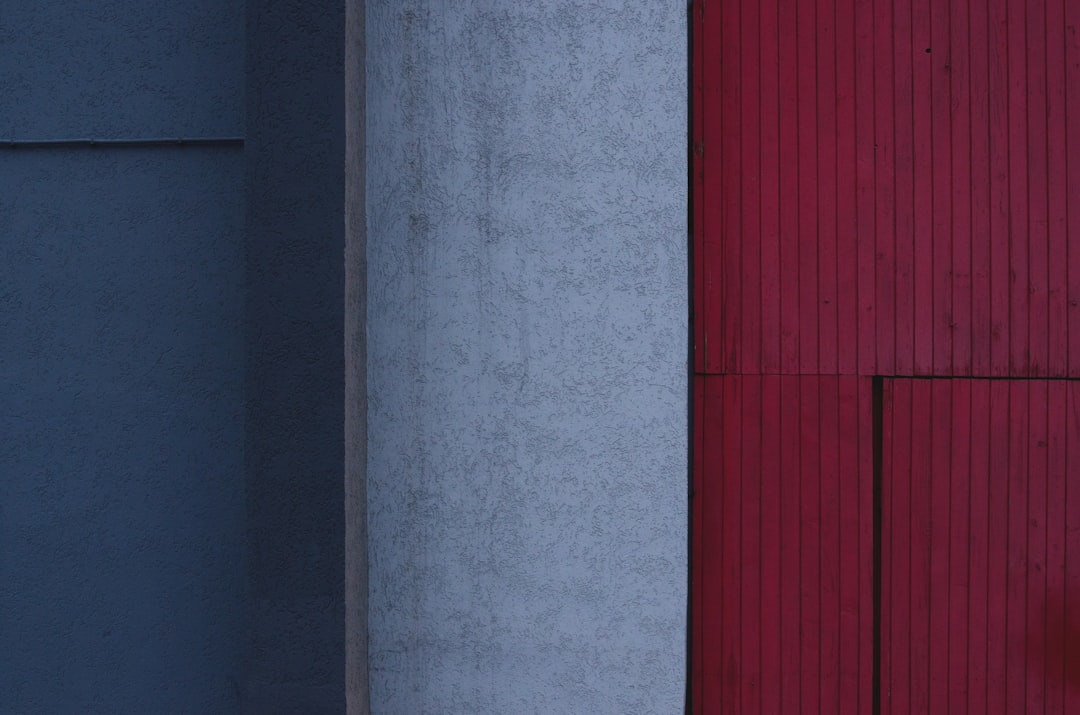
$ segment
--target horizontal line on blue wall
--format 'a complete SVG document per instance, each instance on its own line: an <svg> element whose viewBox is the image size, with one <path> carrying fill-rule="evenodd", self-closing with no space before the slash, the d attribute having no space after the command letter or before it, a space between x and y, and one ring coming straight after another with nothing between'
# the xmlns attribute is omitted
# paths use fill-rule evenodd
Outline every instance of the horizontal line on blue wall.
<svg viewBox="0 0 1080 715"><path fill-rule="evenodd" d="M0 148L17 149L52 148L101 148L198 146L236 147L244 145L244 137L225 137L161 138L90 139L18 139L0 140Z"/></svg>

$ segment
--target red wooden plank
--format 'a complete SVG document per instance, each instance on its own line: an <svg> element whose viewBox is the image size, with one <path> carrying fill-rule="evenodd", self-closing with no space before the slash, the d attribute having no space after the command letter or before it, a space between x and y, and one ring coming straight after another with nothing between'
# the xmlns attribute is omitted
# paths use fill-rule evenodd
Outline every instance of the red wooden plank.
<svg viewBox="0 0 1080 715"><path fill-rule="evenodd" d="M911 417L912 423L909 447L911 454L910 472L909 537L910 561L910 712L925 713L929 711L930 618L930 528L930 515L932 456L931 434L938 426L933 423L931 399L931 382L927 380L912 380L911 385L912 400Z"/></svg>
<svg viewBox="0 0 1080 715"><path fill-rule="evenodd" d="M1065 77L1063 0L1047 0L1046 45L1047 83L1047 173L1048 195L1048 259L1049 265L1048 292L1049 374L1053 376L1070 376L1068 360L1069 354L1067 302L1068 292L1067 274L1068 260L1066 186L1066 164Z"/></svg>
<svg viewBox="0 0 1080 715"><path fill-rule="evenodd" d="M930 71L930 135L932 202L932 316L925 329L932 332L932 375L953 375L953 284L955 273L953 268L954 244L952 206L954 181L952 164L951 119L954 110L952 92L956 64L964 64L953 59L959 49L951 46L950 1L929 2L930 18L930 35L927 58Z"/></svg>
<svg viewBox="0 0 1080 715"><path fill-rule="evenodd" d="M701 169L701 193L696 197L695 211L700 207L701 217L700 240L702 248L701 260L704 264L701 286L700 315L695 318L701 329L699 348L700 363L707 372L718 372L722 371L724 275L722 232L723 206L723 143L721 139L723 112L721 62L718 13L704 14L704 3L694 5L702 13L696 36L699 40L694 53L700 57L701 98L700 102L701 132L694 154Z"/></svg>
<svg viewBox="0 0 1080 715"><path fill-rule="evenodd" d="M696 462L702 466L695 493L695 520L704 531L693 562L704 579L692 592L701 594L694 613L701 635L694 647L700 654L695 666L694 698L706 711L755 713L845 711L844 702L856 709L869 700L872 671L872 626L873 520L871 486L872 454L860 461L861 440L872 441L869 378L826 376L745 376L699 377L701 436Z"/></svg>
<svg viewBox="0 0 1080 715"><path fill-rule="evenodd" d="M723 247L723 256L720 268L724 273L722 315L722 370L726 372L739 371L738 361L742 330L742 306L744 295L744 276L741 269L741 259L743 243L741 202L742 172L740 148L742 138L740 36L739 7L735 1L720 2L720 43L721 109L719 136L721 145L721 194L718 198L723 208L720 230Z"/></svg>
<svg viewBox="0 0 1080 715"><path fill-rule="evenodd" d="M1029 269L1026 301L1028 305L1028 368L1024 376L1047 376L1050 360L1048 283L1049 279L1048 248L1048 182L1047 131L1046 0L1026 3L1027 15L1027 75L1025 79L1027 95L1027 189L1028 221L1027 232Z"/></svg>
<svg viewBox="0 0 1080 715"><path fill-rule="evenodd" d="M1066 672L1064 668L1066 564L1065 547L1068 522L1066 513L1067 479L1066 440L1067 408L1066 399L1067 382L1053 382L1049 390L1047 408L1048 435L1047 450L1046 532L1047 537L1046 598L1046 713L1065 713Z"/></svg>
<svg viewBox="0 0 1080 715"><path fill-rule="evenodd" d="M1036 380L995 381L923 380L886 380L883 462L884 466L882 620L883 712L977 713L1072 712L1077 668L1075 593L1080 584L1069 546L1080 549L1080 510L1068 488L1070 450L1080 449L1080 406L1075 382ZM910 434L899 434L910 424Z"/></svg>
<svg viewBox="0 0 1080 715"><path fill-rule="evenodd" d="M783 518L780 505L783 491L787 488L780 456L783 448L781 394L781 378L771 375L762 378L761 418L762 422L761 437L761 654L760 713L781 713L780 693L783 631L781 627L782 608L781 599L782 530Z"/></svg>
<svg viewBox="0 0 1080 715"><path fill-rule="evenodd" d="M972 486L971 482L972 382L967 380L948 381L951 400L949 465L947 473L950 481L948 500L948 546L947 559L948 577L947 616L944 629L948 634L947 667L944 679L947 686L947 699L941 710L956 715L965 715L968 711L968 693L970 682L970 673L968 665L969 641L969 604L976 594L970 588L971 569L969 565L970 553L974 545L972 522L970 518Z"/></svg>
<svg viewBox="0 0 1080 715"><path fill-rule="evenodd" d="M836 374L838 367L838 336L837 193L836 45L835 10L836 0L817 0L816 37L816 75L814 82L817 92L816 109L817 131L817 175L814 182L817 190L816 223L818 259L818 281L816 298L818 334L818 358L816 371L826 374Z"/></svg>
<svg viewBox="0 0 1080 715"><path fill-rule="evenodd" d="M916 374L915 353L915 229L915 115L912 4L898 0L894 5L893 28L895 65L893 82L895 86L895 253L893 269L895 276L895 374L904 375Z"/></svg>
<svg viewBox="0 0 1080 715"><path fill-rule="evenodd" d="M896 669L900 664L898 660L894 667L894 654L898 649L893 637L895 632L894 613L901 607L902 599L893 597L896 590L894 574L897 570L895 555L900 544L896 538L896 523L893 518L895 501L894 486L898 480L896 476L896 437L897 413L902 412L905 402L897 399L897 388L904 389L896 380L886 380L882 386L881 443L881 487L882 491L880 525L881 544L880 565L880 630L878 648L878 655L880 662L880 711L887 715L900 711L896 707L899 691Z"/></svg>
<svg viewBox="0 0 1080 715"><path fill-rule="evenodd" d="M697 370L799 373L793 417L802 431L792 447L766 426L765 385L733 376L721 404L737 415L713 466L695 453L709 479L723 473L714 542L720 576L705 575L706 549L694 562L694 593L716 601L718 649L711 666L706 644L710 608L695 612L695 699L706 704L714 690L728 709L759 711L781 708L842 710L862 705L862 667L844 654L864 648L861 571L850 576L844 565L864 558L866 526L862 491L846 489L850 455L844 381L811 374L1080 375L1080 328L1072 330L1080 294L1080 251L1069 251L1069 236L1080 229L1077 123L1080 56L1075 29L1080 10L1063 0L952 0L948 3L842 0L782 5L728 1L718 7L720 35L695 47L695 141L711 130L719 148L695 163L695 253L721 269L695 268ZM886 615L889 711L1068 710L1069 643L1052 638L1055 613L1068 631L1069 527L1066 442L1055 454L1053 385L963 386L933 383L926 421L940 428L921 432L917 409L908 409L906 448L891 443L887 512L903 518L890 522L887 574L908 604ZM973 421L942 416L945 403L954 411L968 405ZM800 634L796 645L780 642L787 623ZM1030 407L1032 432L1021 431L1017 419ZM694 522L705 524L709 507L695 505ZM775 412L787 410L780 380ZM913 384L908 397L919 402L922 386ZM706 83L708 67L722 78ZM1024 410L1008 408L1023 396ZM944 648L931 647L944 632Z"/></svg>
<svg viewBox="0 0 1080 715"><path fill-rule="evenodd" d="M950 544L952 433L952 388L955 383L950 380L931 380L929 385L931 395L929 469L927 473L929 481L927 512L928 531L926 537L928 556L928 629L926 637L928 685L928 712L948 712L950 632L949 624L950 586Z"/></svg>
<svg viewBox="0 0 1080 715"><path fill-rule="evenodd" d="M971 284L971 374L987 376L994 373L991 366L992 320L990 214L991 210L990 115L989 75L991 62L988 38L987 0L970 0L967 13L969 19L970 101L970 132L971 208L970 212L972 277Z"/></svg>
<svg viewBox="0 0 1080 715"><path fill-rule="evenodd" d="M1046 646L1047 585L1046 580L1047 558L1047 494L1048 424L1047 420L1048 386L1045 380L1034 380L1023 384L1027 389L1029 426L1026 473L1028 503L1027 518L1027 560L1026 578L1027 620L1025 625L1027 656L1025 666L1027 678L1025 700L1028 713L1045 713L1046 677L1047 673Z"/></svg>
<svg viewBox="0 0 1080 715"><path fill-rule="evenodd" d="M725 380L723 449L724 471L722 499L721 547L722 553L721 599L723 604L721 639L718 644L721 663L720 712L738 712L740 692L739 685L742 676L740 638L742 615L740 572L743 484L741 467L742 449L740 430L743 382L738 378Z"/></svg>
<svg viewBox="0 0 1080 715"><path fill-rule="evenodd" d="M709 379L704 380L703 430L702 447L703 470L700 493L702 520L700 535L700 557L702 573L701 628L703 646L701 658L699 685L704 712L719 712L723 664L719 656L724 636L724 555L723 551L725 470L724 449L727 433L725 421L725 382L723 378Z"/></svg>
<svg viewBox="0 0 1080 715"><path fill-rule="evenodd" d="M798 117L798 182L799 330L799 371L805 374L816 374L819 368L819 327L817 303L819 296L818 266L820 236L818 232L817 199L818 136L816 81L816 54L817 38L814 3L798 2L796 9L797 35Z"/></svg>
<svg viewBox="0 0 1080 715"><path fill-rule="evenodd" d="M972 374L972 346L973 340L972 311L973 262L972 239L972 149L973 135L970 88L971 80L971 67L969 37L969 0L952 0L949 4L950 52L944 69L949 76L951 116L950 132L951 158L951 194L945 193L951 206L951 224L948 228L952 243L951 280L951 319L947 325L952 334L951 351L951 368L940 371L935 352L935 369L937 374L968 375Z"/></svg>
<svg viewBox="0 0 1080 715"><path fill-rule="evenodd" d="M860 544L859 579L859 671L860 675L858 712L871 712L875 709L874 690L874 649L878 647L874 634L874 603L875 527L875 494L874 485L875 473L874 455L875 441L873 382L868 378L860 378L858 382L859 437L858 464Z"/></svg>
<svg viewBox="0 0 1080 715"><path fill-rule="evenodd" d="M802 659L802 645L800 607L801 588L800 584L801 540L800 501L802 424L800 394L801 377L785 376L781 379L781 405L779 419L781 439L780 463L782 481L780 499L781 522L781 607L779 618L783 636L781 658L781 677L779 683L782 713L793 714L802 712L801 681Z"/></svg>
<svg viewBox="0 0 1080 715"><path fill-rule="evenodd" d="M893 398L894 419L892 453L893 461L889 491L889 508L891 519L890 583L889 596L893 604L889 612L891 629L890 641L892 672L891 695L891 712L899 714L912 712L914 708L912 681L916 678L913 663L917 663L913 646L916 639L913 634L919 623L912 617L914 600L919 587L911 578L917 558L913 551L914 541L912 511L919 494L913 482L913 460L915 456L912 443L915 404L914 399L914 384L910 381L899 381L894 385Z"/></svg>
<svg viewBox="0 0 1080 715"><path fill-rule="evenodd" d="M969 489L971 530L969 552L970 591L971 595L967 625L968 639L968 712L973 715L989 712L987 703L989 636L988 613L990 582L988 576L990 565L990 526L993 522L989 511L991 420L990 381L976 380L969 383L971 391L970 470Z"/></svg>
<svg viewBox="0 0 1080 715"><path fill-rule="evenodd" d="M1077 601L1080 590L1080 527L1080 489L1076 483L1065 481L1066 527L1065 553L1064 622L1063 665L1066 680L1064 713L1080 712L1080 690L1077 686L1080 675L1080 632L1080 605ZM1080 457L1080 382L1066 382L1065 449L1066 474L1075 474Z"/></svg>
<svg viewBox="0 0 1080 715"><path fill-rule="evenodd" d="M1008 188L1010 305L1009 317L1010 337L1010 375L1026 375L1029 367L1029 313L1030 303L1028 298L1029 276L1027 151L1027 139L1026 34L1025 2L1014 1L1008 3L1007 23L1008 37L1007 59L1008 77Z"/></svg>
<svg viewBox="0 0 1080 715"><path fill-rule="evenodd" d="M1008 486L1009 464L1009 382L995 381L990 384L990 423L988 487L988 530L987 613L987 713L991 715L1006 715L1005 703L1006 699L1005 683L1007 674L1006 657L1009 647L1006 637L1007 620L1006 615L1008 603L1006 597L1008 551L1007 528L1009 513Z"/></svg>
<svg viewBox="0 0 1080 715"><path fill-rule="evenodd" d="M1065 143L1060 149L1064 151L1066 158L1066 215L1067 237L1080 237L1080 138L1080 54L1080 30L1070 29L1065 34ZM1067 258L1068 270L1068 301L1069 368L1071 376L1080 376L1080 251L1069 249ZM1064 4L1064 28L1080 28L1080 4L1067 0Z"/></svg>
<svg viewBox="0 0 1080 715"><path fill-rule="evenodd" d="M796 22L796 9L794 0L785 0L779 8L779 81L780 191L781 201L780 216L781 368L784 373L796 373L800 371L800 293L799 278L800 256L798 148L799 138L799 108L798 97L799 85Z"/></svg>
<svg viewBox="0 0 1080 715"><path fill-rule="evenodd" d="M1027 488L1028 405L1026 383L1022 381L1009 381L1008 434L1008 490L1006 612L1005 636L1007 644L1005 710L1009 713L1022 713L1026 711L1026 679L1025 664L1027 659L1026 628L1027 605L1026 578L1028 568L1027 517L1028 504Z"/></svg>
<svg viewBox="0 0 1080 715"><path fill-rule="evenodd" d="M820 712L839 712L841 663L840 650L840 568L841 564L840 537L840 493L843 476L840 470L839 403L839 378L833 375L815 378L819 384L818 406L819 412L820 477L819 486L820 514L820 548L818 556L820 567L820 634L819 655L821 679Z"/></svg>
<svg viewBox="0 0 1080 715"><path fill-rule="evenodd" d="M819 432L819 384L817 378L809 377L800 380L800 478L799 482L800 536L800 602L799 625L801 656L800 712L817 712L820 708L822 670L820 660L821 625L820 532L820 450L817 437Z"/></svg>
<svg viewBox="0 0 1080 715"><path fill-rule="evenodd" d="M913 189L914 313L914 374L933 375L934 302L934 253L933 153L934 139L931 121L932 109L932 44L930 15L931 3L926 0L914 0L911 4L912 40L908 49L911 54L912 80Z"/></svg>
<svg viewBox="0 0 1080 715"><path fill-rule="evenodd" d="M780 184L780 121L779 0L764 0L760 5L761 144L761 235L762 297L761 331L762 339L762 371L768 374L777 373L781 368L781 296L783 290L780 271L781 265L780 222L781 203Z"/></svg>
<svg viewBox="0 0 1080 715"><path fill-rule="evenodd" d="M860 600L863 596L861 585L866 570L863 563L861 524L863 506L861 498L862 492L870 486L860 479L860 441L868 436L860 425L860 386L863 381L856 378L841 377L837 381L838 395L838 459L837 478L839 531L836 576L839 581L838 665L839 683L839 699L835 711L856 713L862 710L860 689L863 664L860 640ZM873 673L866 670L867 686ZM870 552L867 564L873 564L873 556ZM872 467L863 473L872 475ZM872 609L872 599L865 605ZM868 441L867 447L872 448L872 441Z"/></svg>
<svg viewBox="0 0 1080 715"><path fill-rule="evenodd" d="M699 319L702 325L700 353L705 373L719 373L723 372L722 347L723 290L724 274L719 270L706 270L702 278L703 308ZM723 259L723 246L718 239L720 233L710 230L703 239L703 261L709 266L720 266ZM708 204L704 209L706 226L718 226L721 213L719 205L719 187L705 189L703 193L707 201L712 197L716 197L715 204ZM709 182L719 178L719 173L710 173L713 162L706 160L705 181Z"/></svg>
<svg viewBox="0 0 1080 715"><path fill-rule="evenodd" d="M897 300L898 280L896 260L897 252L897 221L898 161L897 136L907 124L898 127L894 110L896 86L895 58L897 49L893 17L894 13L893 0L875 0L874 5L874 124L876 209L875 234L877 263L875 269L877 298L876 315L877 352L876 371L882 374L895 374L910 371L911 361L898 363L896 346L898 338L897 323ZM901 339L908 340L911 336L905 332Z"/></svg>
<svg viewBox="0 0 1080 715"><path fill-rule="evenodd" d="M1074 257L1068 249L1074 168L1080 159L1068 141L1075 96L1065 88L1077 76L1076 39L1065 31L1071 10L1064 1L954 0L946 2L879 0L817 0L813 3L744 3L726 0L717 7L719 31L701 50L702 76L711 71L720 78L701 84L701 123L720 145L700 162L701 202L695 201L695 221L702 225L701 253L716 265L695 281L707 334L698 338L707 371L848 374L1030 376L1080 374L1068 357L1073 296L1069 294ZM722 349L710 351L707 344L718 330Z"/></svg>
<svg viewBox="0 0 1080 715"><path fill-rule="evenodd" d="M742 437L740 470L741 474L740 534L741 552L740 559L741 611L738 656L740 674L737 713L760 713L761 661L761 555L762 504L761 481L762 377L755 375L747 375L737 378L742 385L740 432Z"/></svg>
<svg viewBox="0 0 1080 715"><path fill-rule="evenodd" d="M855 119L856 189L858 318L857 322L858 348L858 374L871 375L877 373L877 289L875 279L875 219L876 215L875 194L876 190L875 163L875 104L874 89L875 71L874 4L872 0L855 0L855 51L852 66L855 73ZM884 148L891 146L891 140Z"/></svg>
<svg viewBox="0 0 1080 715"><path fill-rule="evenodd" d="M990 298L991 320L990 371L993 376L1005 376L1009 375L1010 317L1009 193L1009 137L1008 80L1005 61L1008 51L1006 28L1007 24L1005 0L988 0L989 112L990 190L990 249L991 253Z"/></svg>
<svg viewBox="0 0 1080 715"><path fill-rule="evenodd" d="M741 193L740 210L742 218L740 235L742 263L741 322L737 367L742 372L761 372L762 261L761 250L761 169L760 62L758 25L759 21L757 0L745 0L739 7L740 30L739 35L741 86L740 106L742 114L740 124L742 130L740 143ZM730 4L736 5L735 0L729 0Z"/></svg>
<svg viewBox="0 0 1080 715"><path fill-rule="evenodd" d="M875 656L878 660L880 693L876 705L881 713L889 714L894 711L892 694L896 684L893 662L893 615L899 602L893 602L893 573L895 566L896 541L893 534L893 485L896 481L895 473L896 469L894 444L896 427L896 380L886 380L882 382L880 415L881 425L881 445L879 485L881 492L881 508L879 529L880 539L880 553L876 554L880 571L880 591L878 595L878 630Z"/></svg>
<svg viewBox="0 0 1080 715"><path fill-rule="evenodd" d="M704 138L707 132L705 124L706 73L704 24L702 15L703 3L696 3L691 19L692 41L692 102L691 111L693 151L690 158L692 170L693 190L691 199L693 227L693 253L691 257L692 264L694 313L694 370L699 373L706 371L705 353L706 315L706 276L717 273L714 262L707 259L704 242L706 231L705 224L706 206L708 199L705 189L705 165L703 157Z"/></svg>
<svg viewBox="0 0 1080 715"><path fill-rule="evenodd" d="M836 24L835 58L836 78L836 134L837 138L836 171L837 180L836 207L837 306L838 338L837 369L840 374L849 375L858 374L859 323L860 323L858 277L860 252L856 214L859 197L857 193L856 142L856 124L855 113L856 91L855 17L854 0L837 0L835 8Z"/></svg>
<svg viewBox="0 0 1080 715"><path fill-rule="evenodd" d="M705 520L706 474L705 443L707 416L709 428L713 427L714 414L706 411L706 378L699 375L694 377L693 410L694 415L693 430L693 465L692 482L693 488L691 534L691 683L694 710L699 713L704 706L704 676L703 667L705 648L705 598L704 581L706 574L706 565L715 566L706 560L706 546L709 532Z"/></svg>

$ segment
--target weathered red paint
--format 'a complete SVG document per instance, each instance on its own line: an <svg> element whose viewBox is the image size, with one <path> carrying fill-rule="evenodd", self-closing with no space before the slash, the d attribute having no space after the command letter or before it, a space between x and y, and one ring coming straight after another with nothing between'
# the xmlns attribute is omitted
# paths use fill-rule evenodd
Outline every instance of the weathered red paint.
<svg viewBox="0 0 1080 715"><path fill-rule="evenodd" d="M694 699L700 712L777 713L823 712L870 713L873 663L873 454L871 378L854 376L809 378L798 375L701 376L695 390L698 431L695 453L695 542L693 608Z"/></svg>
<svg viewBox="0 0 1080 715"><path fill-rule="evenodd" d="M693 104L695 419L692 592L692 695L696 712L719 713L991 713L1080 711L1080 500L1069 494L1067 475L1080 455L1080 380L1080 311L1080 207L1080 3L1069 0L764 0L712 0L695 4L693 15Z"/></svg>
<svg viewBox="0 0 1080 715"><path fill-rule="evenodd" d="M891 1L849 0L711 0L695 10L694 158L697 303L697 371L712 374L825 374L1038 377L1080 377L1080 258L1067 245L1080 223L1080 75L1079 6L1066 0Z"/></svg>
<svg viewBox="0 0 1080 715"><path fill-rule="evenodd" d="M939 380L897 379L884 382L882 574L882 713L1070 713L1080 709L1080 663L1076 582L1080 576L1080 559L1070 556L1068 543L1080 526L1077 494L1068 494L1067 475L1080 450L1080 383L1061 380Z"/></svg>

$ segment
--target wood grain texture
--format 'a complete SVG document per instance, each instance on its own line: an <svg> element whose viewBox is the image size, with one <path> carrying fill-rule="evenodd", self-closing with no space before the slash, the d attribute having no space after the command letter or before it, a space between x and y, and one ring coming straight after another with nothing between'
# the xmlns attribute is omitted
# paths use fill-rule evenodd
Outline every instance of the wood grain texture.
<svg viewBox="0 0 1080 715"><path fill-rule="evenodd" d="M1069 559L1069 541L1080 528L1080 514L1068 489L1069 460L1080 454L1077 383L1058 380L1012 380L1008 381L898 379L885 381L884 450L882 486L885 495L882 543L883 618L890 624L882 641L882 713L973 713L1072 712L1077 684L1078 561Z"/></svg>
<svg viewBox="0 0 1080 715"><path fill-rule="evenodd" d="M921 0L817 0L813 2L721 0L698 23L696 134L717 148L696 161L698 241L705 264L697 279L697 369L712 374L822 374L1051 377L1080 376L1080 251L1068 249L1080 229L1078 202L1080 178L1080 102L1076 15L1079 11L1065 0L948 0L937 4Z"/></svg>
<svg viewBox="0 0 1080 715"><path fill-rule="evenodd" d="M695 506L694 613L695 680L691 691L699 712L717 713L796 713L869 711L873 662L873 561L872 458L871 379L859 377L698 376L695 394L703 438L696 453Z"/></svg>
<svg viewBox="0 0 1080 715"><path fill-rule="evenodd" d="M1068 461L1080 459L1080 388L1062 379L1080 377L1080 249L1070 248L1080 229L1080 4L1067 0L763 0L720 0L695 17L695 138L717 148L695 159L696 321L695 352L702 447L695 478L710 500L694 513L697 545L716 565L697 557L694 701L706 712L871 712L877 661L883 713L1069 712L1080 707L1080 617L1070 611L1070 598L1080 597L1080 499L1068 489Z"/></svg>

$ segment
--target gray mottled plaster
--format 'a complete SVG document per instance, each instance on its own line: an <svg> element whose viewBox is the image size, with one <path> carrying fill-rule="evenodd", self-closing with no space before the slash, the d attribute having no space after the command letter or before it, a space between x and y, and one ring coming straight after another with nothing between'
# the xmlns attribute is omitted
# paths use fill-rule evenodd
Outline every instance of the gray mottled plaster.
<svg viewBox="0 0 1080 715"><path fill-rule="evenodd" d="M369 0L367 4L367 147L370 613L371 710L377 713L675 713L683 706L686 665L687 322L686 11L682 2L456 0L451 2Z"/></svg>

